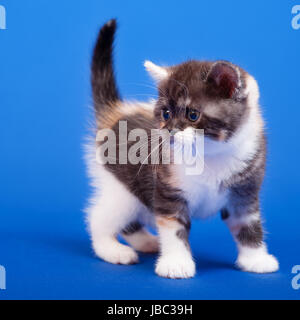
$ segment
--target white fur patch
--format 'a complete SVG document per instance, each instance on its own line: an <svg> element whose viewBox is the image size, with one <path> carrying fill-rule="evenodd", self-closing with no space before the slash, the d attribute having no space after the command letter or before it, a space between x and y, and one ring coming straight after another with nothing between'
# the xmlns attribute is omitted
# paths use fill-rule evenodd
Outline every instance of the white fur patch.
<svg viewBox="0 0 300 320"><path fill-rule="evenodd" d="M159 237L160 241L161 255L158 260L156 266L155 272L160 276L170 278L189 278L194 276L196 272L195 264L192 257L190 250L186 246L182 240L178 237L176 233L182 226L178 222L174 221L175 222L170 222L165 226L161 226L158 224Z"/></svg>
<svg viewBox="0 0 300 320"><path fill-rule="evenodd" d="M236 263L238 267L244 271L252 272L257 273L267 273L276 272L279 268L279 264L276 258L272 255L268 253L265 245L259 248L251 248L238 245L239 253L238 258Z"/></svg>
<svg viewBox="0 0 300 320"><path fill-rule="evenodd" d="M148 102L126 101L121 104L120 103L119 111L120 111L125 115L134 115L138 113L139 112L146 112L150 115L148 116L151 117L153 116L153 112L155 105L155 100L151 100Z"/></svg>
<svg viewBox="0 0 300 320"><path fill-rule="evenodd" d="M136 252L131 248L118 242L116 239L103 238L101 241L93 241L93 248L97 256L108 262L115 264L133 264L138 262L138 256Z"/></svg>
<svg viewBox="0 0 300 320"><path fill-rule="evenodd" d="M168 77L168 73L167 68L156 65L150 61L145 61L144 65L146 69L155 81L159 82L167 78Z"/></svg>
<svg viewBox="0 0 300 320"><path fill-rule="evenodd" d="M194 261L189 257L184 256L179 254L177 255L173 255L169 254L171 255L166 255L159 258L156 265L155 271L159 276L169 278L176 279L189 278L194 277L195 273L196 273Z"/></svg>
<svg viewBox="0 0 300 320"><path fill-rule="evenodd" d="M91 177L91 183L94 189L94 194L90 201L90 204L86 210L89 227L92 240L92 245L96 255L106 261L117 264L129 264L138 262L138 257L135 251L130 247L120 244L116 238L117 234L127 225L131 222L136 219L138 212L144 208L137 198L131 193L127 189L120 181L103 166L97 163L95 157L95 148L90 144L87 148L87 158L89 173ZM112 195L117 195L118 201Z"/></svg>

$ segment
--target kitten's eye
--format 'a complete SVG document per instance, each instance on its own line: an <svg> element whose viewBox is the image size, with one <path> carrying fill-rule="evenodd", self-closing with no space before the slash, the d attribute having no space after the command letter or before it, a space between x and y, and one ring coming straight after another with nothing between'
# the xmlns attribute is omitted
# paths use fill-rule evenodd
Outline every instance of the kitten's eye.
<svg viewBox="0 0 300 320"><path fill-rule="evenodd" d="M166 109L163 109L162 111L162 115L165 121L169 120L171 116L171 114L170 110Z"/></svg>
<svg viewBox="0 0 300 320"><path fill-rule="evenodd" d="M200 112L194 109L190 109L188 112L188 119L193 122L197 121L199 119L200 113Z"/></svg>

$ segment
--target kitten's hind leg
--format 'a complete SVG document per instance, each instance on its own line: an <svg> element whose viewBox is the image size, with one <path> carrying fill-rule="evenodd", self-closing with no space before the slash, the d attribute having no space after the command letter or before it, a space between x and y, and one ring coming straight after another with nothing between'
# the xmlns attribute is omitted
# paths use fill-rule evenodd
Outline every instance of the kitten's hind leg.
<svg viewBox="0 0 300 320"><path fill-rule="evenodd" d="M139 209L139 202L111 173L105 173L105 182L102 186L100 195L94 197L92 204L88 209L88 219L91 235L93 248L97 256L108 262L115 264L132 264L138 262L138 256L134 249L128 246L122 244L117 240L117 236L126 225L136 218L136 215ZM119 198L117 200L115 195Z"/></svg>
<svg viewBox="0 0 300 320"><path fill-rule="evenodd" d="M122 230L122 235L126 242L130 244L132 247L138 251L146 253L154 253L158 252L159 248L159 243L157 237L153 235L144 228L140 223L136 221L129 224L126 228Z"/></svg>

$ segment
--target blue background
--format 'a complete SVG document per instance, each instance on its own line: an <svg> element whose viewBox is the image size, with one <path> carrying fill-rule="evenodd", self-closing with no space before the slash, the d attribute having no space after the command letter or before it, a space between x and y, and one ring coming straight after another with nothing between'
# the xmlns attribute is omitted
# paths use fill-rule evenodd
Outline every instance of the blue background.
<svg viewBox="0 0 300 320"><path fill-rule="evenodd" d="M0 170L0 264L7 269L7 290L0 292L0 299L271 299L300 299L300 291L291 289L292 267L300 263L299 140L299 74L300 32L291 28L291 8L300 1L253 1L177 1L21 0L0 0L7 10L7 30L0 30L0 135L1 147ZM82 147L92 113L89 77L89 67L91 52L99 26L112 17L118 17L119 25L116 46L116 67L119 86L124 97L147 100L148 95L156 94L142 64L146 58L158 63L174 64L189 58L206 59L227 59L242 66L257 78L261 89L261 102L267 125L269 144L268 168L262 195L262 209L268 232L267 241L272 252L279 258L282 267L278 273L266 275L243 273L233 268L236 252L235 246L227 229L218 216L210 221L194 222L191 235L192 249L197 260L198 274L192 280L170 280L157 277L154 273L155 256L141 255L141 264L133 266L115 266L97 259L93 256L82 210L90 192L85 172Z"/></svg>

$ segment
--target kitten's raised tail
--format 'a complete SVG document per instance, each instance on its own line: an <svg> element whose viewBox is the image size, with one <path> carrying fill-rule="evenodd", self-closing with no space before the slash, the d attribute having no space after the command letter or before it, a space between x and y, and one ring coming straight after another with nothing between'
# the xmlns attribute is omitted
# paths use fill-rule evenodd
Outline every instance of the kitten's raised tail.
<svg viewBox="0 0 300 320"><path fill-rule="evenodd" d="M113 105L119 100L120 100L120 96L116 85L114 72L113 67L113 45L117 23L115 19L112 19L105 24L100 30L96 44L94 50L92 62L92 74L91 78L94 102L94 104L96 115L99 118L104 110L102 109L108 108Z"/></svg>

